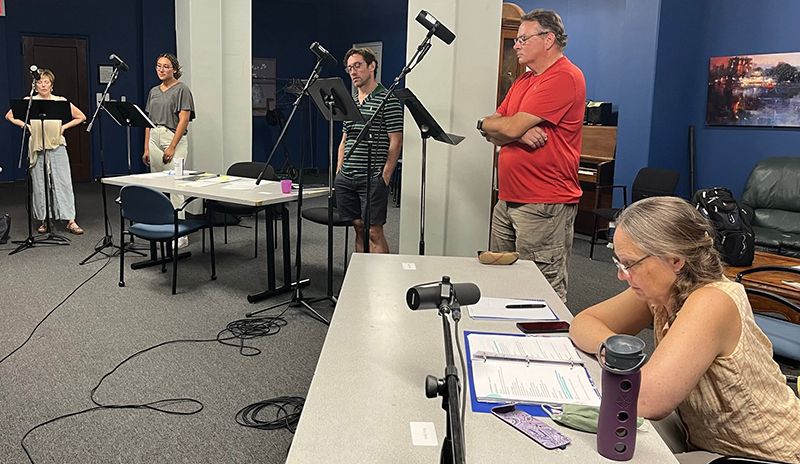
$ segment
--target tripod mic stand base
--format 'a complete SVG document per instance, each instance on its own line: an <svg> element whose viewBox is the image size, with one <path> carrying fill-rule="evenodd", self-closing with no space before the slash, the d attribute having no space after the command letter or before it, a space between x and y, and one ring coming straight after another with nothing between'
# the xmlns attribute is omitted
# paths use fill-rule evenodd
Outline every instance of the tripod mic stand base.
<svg viewBox="0 0 800 464"><path fill-rule="evenodd" d="M335 307L338 301L338 300L337 296L333 295L329 295L331 296L326 296L314 298L308 301L311 303L315 303L325 301L329 301Z"/></svg>
<svg viewBox="0 0 800 464"><path fill-rule="evenodd" d="M19 252L33 247L37 245L69 245L69 239L52 234L54 237L50 237L48 234L44 236L29 236L27 239L19 241L11 241L15 244L20 244L17 248L10 252L9 255L13 255ZM55 237L60 237L60 240Z"/></svg>
<svg viewBox="0 0 800 464"><path fill-rule="evenodd" d="M249 303L254 303L279 295L289 292L297 288L303 288L310 285L310 279L306 278L307 279L302 279L298 282L293 282L289 284L284 284L283 286L276 288L268 289L260 293L248 295L247 299Z"/></svg>
<svg viewBox="0 0 800 464"><path fill-rule="evenodd" d="M114 244L112 236L106 235L102 240L102 242L95 247L93 252L79 263L79 265L83 265L90 261L96 254L101 254L107 257L115 257L119 255L120 246ZM140 256L146 256L146 254L138 250L128 248L127 252L137 254ZM103 251L106 248L113 248L114 250L110 252Z"/></svg>
<svg viewBox="0 0 800 464"><path fill-rule="evenodd" d="M307 300L303 297L301 287L299 287L294 288L294 294L290 300L275 304L263 309L251 312L246 314L246 317L251 317L261 313L284 305L288 305L288 308L297 307L304 308L313 317L319 321L330 326L330 322L315 309L309 303L315 300ZM306 285L308 285L309 280L305 278Z"/></svg>

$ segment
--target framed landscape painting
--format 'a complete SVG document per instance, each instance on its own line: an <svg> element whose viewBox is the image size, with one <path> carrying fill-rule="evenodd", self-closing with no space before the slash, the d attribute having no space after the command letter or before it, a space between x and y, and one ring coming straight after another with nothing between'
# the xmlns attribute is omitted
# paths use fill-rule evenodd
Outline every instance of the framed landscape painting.
<svg viewBox="0 0 800 464"><path fill-rule="evenodd" d="M789 53L727 56L710 58L709 65L706 125L733 126L800 127L800 52Z"/></svg>

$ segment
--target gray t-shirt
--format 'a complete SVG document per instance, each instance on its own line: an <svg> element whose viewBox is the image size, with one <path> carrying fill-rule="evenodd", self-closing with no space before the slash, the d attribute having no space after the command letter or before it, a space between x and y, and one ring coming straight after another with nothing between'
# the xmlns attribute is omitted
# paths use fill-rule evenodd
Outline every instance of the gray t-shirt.
<svg viewBox="0 0 800 464"><path fill-rule="evenodd" d="M160 85L154 87L150 90L147 101L145 110L150 118L156 126L165 126L175 133L179 120L178 116L181 110L190 110L190 121L195 118L195 111L192 93L188 86L179 80L178 82L165 91L161 90Z"/></svg>

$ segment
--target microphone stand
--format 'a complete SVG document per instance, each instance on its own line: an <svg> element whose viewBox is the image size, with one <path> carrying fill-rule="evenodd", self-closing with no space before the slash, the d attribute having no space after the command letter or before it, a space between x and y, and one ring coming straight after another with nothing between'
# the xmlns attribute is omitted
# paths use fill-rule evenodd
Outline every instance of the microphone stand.
<svg viewBox="0 0 800 464"><path fill-rule="evenodd" d="M291 285L293 289L293 294L290 300L276 304L260 310L247 313L246 317L251 317L264 311L287 304L291 307L304 307L312 316L324 324L329 325L329 321L311 306L306 300L302 292L301 271L302 267L301 262L302 211L303 191L303 173L304 151L301 151L301 166L298 179L298 193L296 222L297 226L296 245L296 256L295 260L296 272L295 280ZM276 151L284 136L304 96L308 95L308 88L318 79L322 66L322 57L318 57L317 62L302 90L293 104L293 108L263 168L256 181L256 186L260 183L269 165L270 159ZM253 302L260 300L262 295L248 295L248 301Z"/></svg>
<svg viewBox="0 0 800 464"><path fill-rule="evenodd" d="M455 323L461 319L460 306L455 296L452 297L452 304L450 296L442 295L438 310L442 320L446 364L444 378L437 378L431 374L426 377L426 397L433 399L438 396L442 396L442 407L446 412L446 435L442 445L440 464L465 464L465 452L464 431L459 402L460 384L452 347L452 336L447 314L450 313ZM441 284L451 288L449 278L444 276Z"/></svg>
<svg viewBox="0 0 800 464"><path fill-rule="evenodd" d="M104 236L100 243L96 245L93 252L78 264L83 265L99 253L108 256L113 256L117 253L110 254L102 250L109 247L120 248L113 244L113 237L111 232L107 208L106 184L101 181L106 174L105 169L104 144L102 135L102 124L100 127L100 157L101 179L100 183L104 217ZM86 129L86 133L91 133L95 121L99 121L98 118L100 110L107 111L104 105L105 99L108 94L111 85L115 82L119 75L119 66L114 66L113 73L102 94L91 120ZM128 137L129 163L129 175L130 173L130 137ZM138 250L130 250L136 253L141 254Z"/></svg>
<svg viewBox="0 0 800 464"><path fill-rule="evenodd" d="M27 218L28 230L29 233L26 239L21 241L12 241L12 243L17 243L20 245L9 253L10 256L26 249L31 248L37 244L63 244L62 242L54 241L49 241L50 237L46 236L40 240L36 240L33 234L33 223L32 212L33 208L32 191L32 174L29 159L27 165L26 188ZM34 79L31 84L31 89L28 97L27 108L21 138L18 168L22 168L24 156L25 136L28 132L28 128L30 120L30 114L33 97L35 93L36 80Z"/></svg>
<svg viewBox="0 0 800 464"><path fill-rule="evenodd" d="M391 84L376 110L362 128L350 149L345 156L346 161L350 157L361 142L369 135L371 139L371 128L377 115L381 114L388 100L393 94L400 81L418 65L430 49L431 45L431 39L436 31L436 26L433 26L418 47L415 53ZM370 208L371 172L368 170L366 177L366 202L364 225L365 229L364 236L364 252L369 254L369 231L371 226L370 219ZM371 169L371 150L368 150L368 155L367 159L368 169Z"/></svg>

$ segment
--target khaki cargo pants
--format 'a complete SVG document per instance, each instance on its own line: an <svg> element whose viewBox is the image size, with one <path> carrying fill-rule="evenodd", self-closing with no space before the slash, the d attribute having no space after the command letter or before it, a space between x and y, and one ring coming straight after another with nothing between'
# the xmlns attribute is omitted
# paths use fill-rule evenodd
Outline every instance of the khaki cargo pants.
<svg viewBox="0 0 800 464"><path fill-rule="evenodd" d="M577 211L577 204L528 204L505 202L500 199L494 208L490 241L490 251L518 251L521 259L534 261L547 280L565 304L568 281L567 264L572 245L574 222Z"/></svg>

